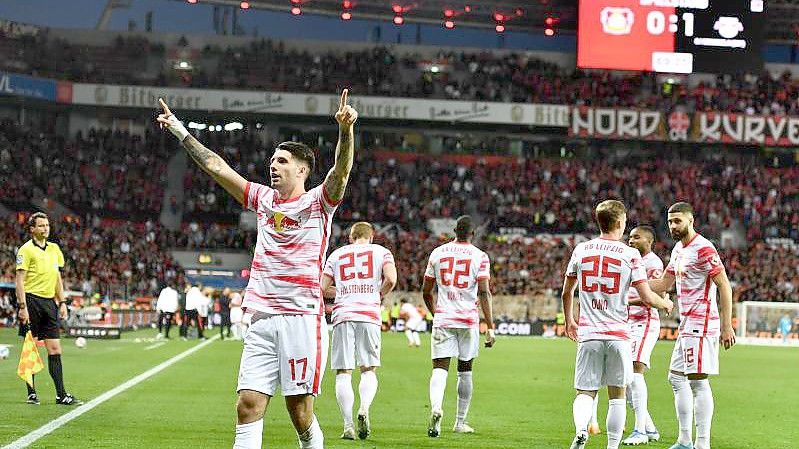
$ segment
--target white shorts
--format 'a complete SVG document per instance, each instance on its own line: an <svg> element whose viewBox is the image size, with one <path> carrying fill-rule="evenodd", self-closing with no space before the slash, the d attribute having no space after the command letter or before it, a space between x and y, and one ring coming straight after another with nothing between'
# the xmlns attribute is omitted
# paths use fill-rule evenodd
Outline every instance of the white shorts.
<svg viewBox="0 0 799 449"><path fill-rule="evenodd" d="M358 366L371 367L380 365L381 339L381 330L380 325L364 322L344 321L334 326L331 353L331 369L336 370L342 369L351 370Z"/></svg>
<svg viewBox="0 0 799 449"><path fill-rule="evenodd" d="M680 336L676 341L672 355L670 367L670 371L680 372L684 374L700 374L717 375L719 372L719 342L718 337L704 337Z"/></svg>
<svg viewBox="0 0 799 449"><path fill-rule="evenodd" d="M324 317L320 315L271 315L254 321L245 337L239 372L237 391L248 389L274 396L278 386L284 396L311 394L315 396L319 394L328 351L328 334Z"/></svg>
<svg viewBox="0 0 799 449"><path fill-rule="evenodd" d="M659 320L641 324L631 324L631 331L632 355L633 362L638 362L647 366L647 368L651 367L650 360L652 352L659 337L660 331Z"/></svg>
<svg viewBox="0 0 799 449"><path fill-rule="evenodd" d="M631 345L629 341L609 340L588 340L578 344L576 359L574 386L576 390L591 391L597 391L604 386L626 387L632 380L633 371L632 364Z"/></svg>
<svg viewBox="0 0 799 449"><path fill-rule="evenodd" d="M415 331L419 332L420 330L421 325L423 324L424 320L423 318L420 318L416 319L412 319L405 322L405 329L408 330Z"/></svg>
<svg viewBox="0 0 799 449"><path fill-rule="evenodd" d="M462 361L468 361L478 357L479 339L479 330L476 328L443 328L434 326L432 330L432 336L431 351L432 359L455 357Z"/></svg>

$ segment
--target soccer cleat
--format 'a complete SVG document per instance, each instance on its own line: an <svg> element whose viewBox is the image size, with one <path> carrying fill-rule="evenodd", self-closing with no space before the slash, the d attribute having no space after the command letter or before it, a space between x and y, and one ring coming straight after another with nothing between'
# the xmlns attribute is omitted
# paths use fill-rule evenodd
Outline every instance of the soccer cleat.
<svg viewBox="0 0 799 449"><path fill-rule="evenodd" d="M602 432L598 424L590 424L588 427L588 434L591 435L598 435L602 433Z"/></svg>
<svg viewBox="0 0 799 449"><path fill-rule="evenodd" d="M439 437L441 429L441 421L443 414L443 412L439 410L434 410L431 414L428 429L428 436L434 438Z"/></svg>
<svg viewBox="0 0 799 449"><path fill-rule="evenodd" d="M74 406L78 406L84 403L70 394L66 394L65 396L60 398L56 396L56 404L63 405Z"/></svg>
<svg viewBox="0 0 799 449"><path fill-rule="evenodd" d="M29 394L27 400L27 404L38 405L40 405L40 401L36 393L31 393L33 394Z"/></svg>
<svg viewBox="0 0 799 449"><path fill-rule="evenodd" d="M660 435L659 433L656 429L652 431L647 430L646 433L648 437L650 442L658 442L660 439Z"/></svg>
<svg viewBox="0 0 799 449"><path fill-rule="evenodd" d="M570 449L583 449L587 443L588 437L588 433L583 431L577 434L571 444Z"/></svg>
<svg viewBox="0 0 799 449"><path fill-rule="evenodd" d="M459 433L470 434L475 432L474 428L465 423L462 423L464 424L454 426L453 430L455 433Z"/></svg>
<svg viewBox="0 0 799 449"><path fill-rule="evenodd" d="M353 427L346 427L343 432L341 436L341 439L350 440L355 440L355 431Z"/></svg>
<svg viewBox="0 0 799 449"><path fill-rule="evenodd" d="M627 445L635 445L633 446L641 445L649 443L649 438L647 434L639 432L635 429L627 438L622 441L622 444Z"/></svg>
<svg viewBox="0 0 799 449"><path fill-rule="evenodd" d="M363 413L359 413L357 417L358 423L357 422L358 432L358 437L363 440L367 438L371 434L370 423L369 418L367 414Z"/></svg>
<svg viewBox="0 0 799 449"><path fill-rule="evenodd" d="M693 445L694 444L690 443L687 445L682 444L678 443L676 443L669 448L670 449L693 449Z"/></svg>

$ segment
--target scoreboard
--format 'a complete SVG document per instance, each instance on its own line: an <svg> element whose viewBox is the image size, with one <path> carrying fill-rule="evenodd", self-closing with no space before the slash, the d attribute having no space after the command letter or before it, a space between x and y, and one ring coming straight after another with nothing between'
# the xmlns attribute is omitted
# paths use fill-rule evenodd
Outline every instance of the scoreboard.
<svg viewBox="0 0 799 449"><path fill-rule="evenodd" d="M706 72L713 73L758 72L763 68L762 51L766 21L764 0L579 0L577 67L589 68L680 73Z"/></svg>

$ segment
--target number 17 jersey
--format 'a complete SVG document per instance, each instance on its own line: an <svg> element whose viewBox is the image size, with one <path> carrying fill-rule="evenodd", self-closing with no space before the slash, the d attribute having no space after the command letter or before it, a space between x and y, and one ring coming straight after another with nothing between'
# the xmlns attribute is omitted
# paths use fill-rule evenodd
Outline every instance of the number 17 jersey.
<svg viewBox="0 0 799 449"><path fill-rule="evenodd" d="M434 249L430 255L425 274L426 278L435 279L438 292L433 323L433 327L450 328L479 328L478 300L477 295L479 281L490 278L490 262L487 254L478 248L469 243L452 241Z"/></svg>
<svg viewBox="0 0 799 449"><path fill-rule="evenodd" d="M627 297L629 288L647 280L640 253L636 250L619 241L600 238L596 238L577 245L573 252L566 271L566 276L577 278L580 308L578 326L578 341L597 340L629 340Z"/></svg>

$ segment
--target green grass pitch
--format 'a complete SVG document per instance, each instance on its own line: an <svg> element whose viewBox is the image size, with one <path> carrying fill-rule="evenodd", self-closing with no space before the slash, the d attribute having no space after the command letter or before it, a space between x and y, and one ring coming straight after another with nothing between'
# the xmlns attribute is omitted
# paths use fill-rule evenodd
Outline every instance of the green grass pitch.
<svg viewBox="0 0 799 449"><path fill-rule="evenodd" d="M334 373L327 371L316 409L329 448L568 448L573 434L571 411L575 346L571 341L518 337L500 338L495 348L482 350L475 364L474 395L468 421L477 431L472 435L452 434L456 398L454 365L446 391L442 438L427 438L429 359L429 338L424 338L422 349L407 348L404 335L384 334L383 367L378 371L380 387L371 412L373 434L367 441L340 441L342 427L334 392ZM235 416L235 388L241 342L215 340L207 347L93 409L29 446L36 448L231 448ZM794 408L799 401L799 350L794 348L738 347L721 354L721 375L712 379L716 408L713 426L713 449L799 448L799 422ZM125 333L121 340L89 340L86 350L76 348L70 339L64 340L64 366L67 389L87 401L197 344L174 339L151 349L154 330ZM54 404L54 389L46 368L37 377L37 387L42 403L39 407L25 404L25 386L15 373L21 341L12 329L0 329L0 344L12 344L10 359L0 361L0 448L70 410ZM672 394L665 375L673 344L660 341L652 357L654 368L647 376L650 392L650 411L663 437L648 447L667 448L675 441L676 431ZM298 445L280 396L271 402L265 422L264 448L292 448ZM605 448L605 434L589 439L588 449ZM600 422L604 430L606 394L600 404ZM632 424L632 411L628 411L628 429Z"/></svg>

